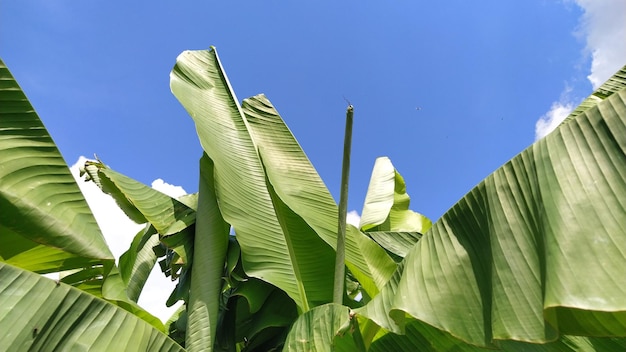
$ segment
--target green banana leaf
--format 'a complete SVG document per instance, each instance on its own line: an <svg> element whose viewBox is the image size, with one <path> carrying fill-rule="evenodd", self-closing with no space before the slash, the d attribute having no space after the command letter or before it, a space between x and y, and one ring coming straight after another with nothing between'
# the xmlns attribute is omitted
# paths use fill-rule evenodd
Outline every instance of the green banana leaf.
<svg viewBox="0 0 626 352"><path fill-rule="evenodd" d="M405 259L405 268L395 294L391 316L401 319L407 314L471 344L486 346L497 340L512 340L541 343L556 340L560 334L598 336L626 336L626 295L624 255L626 251L626 90L622 89L559 127L551 134L531 146L488 177L450 209L420 240Z"/></svg>
<svg viewBox="0 0 626 352"><path fill-rule="evenodd" d="M579 336L561 336L558 341L542 344L512 341L494 341L486 347L481 347L473 345L454 337L449 333L441 330L408 316L403 317L396 314L394 320L389 315L393 305L398 284L404 269L403 262L379 295L375 297L365 306L355 310L364 331L369 319L382 329L377 330L370 328L372 332L362 331L366 344L371 346L367 351L450 351L469 352L494 350L503 351L600 351L617 351L623 349L626 344L626 338L591 338Z"/></svg>
<svg viewBox="0 0 626 352"><path fill-rule="evenodd" d="M185 350L157 329L134 315L107 302L70 286L49 279L20 268L0 262L0 327L0 343L4 351L52 351L81 349L99 351L183 351ZM24 295L25 290L30 294Z"/></svg>
<svg viewBox="0 0 626 352"><path fill-rule="evenodd" d="M120 256L119 263L120 273L126 286L126 291L128 296L132 301L137 302L144 286L150 274L158 259L153 249L160 244L159 236L155 228L148 223L143 229L138 232L133 240L129 249Z"/></svg>
<svg viewBox="0 0 626 352"><path fill-rule="evenodd" d="M316 307L308 312L302 314L294 324L286 339L283 351L288 352L324 352L334 350L355 351L355 346L349 343L350 339L342 339L341 347L337 346L337 337L346 333L350 326L350 313L349 308L341 305L332 303Z"/></svg>
<svg viewBox="0 0 626 352"><path fill-rule="evenodd" d="M0 243L0 260L37 273L49 273L98 266L103 266L104 275L113 267L114 259L86 202L58 149L31 105L4 63L0 59L0 166Z"/></svg>
<svg viewBox="0 0 626 352"><path fill-rule="evenodd" d="M216 195L214 175L214 164L205 153L200 161L200 179L196 226L194 240L193 269L191 273L191 278L188 307L187 311L188 315L186 333L186 346L189 351L212 351L216 339L216 335L225 263L228 251L230 226L224 220L220 212Z"/></svg>
<svg viewBox="0 0 626 352"><path fill-rule="evenodd" d="M195 226L188 225L183 231L169 236L161 237L161 242L176 250L178 242L194 242L189 246L185 246L187 254L183 256L187 264L193 265L190 281L183 275L168 304L180 298L188 301L183 321L174 320L168 323L170 333L180 341L184 341L189 350L212 350L215 341L219 315L222 314L221 322L225 319L239 320L243 316L261 327L272 323L272 319L266 318L267 314L256 313L262 307L263 301L249 313L239 310L221 310L224 275L235 269L239 256L239 247L235 244L234 258L228 258L227 270L224 274L227 248L229 241L229 225L222 219L215 197L212 161L205 154L200 161L201 180L199 196L189 195L179 198L181 203L186 203L191 208L197 208L201 216L197 220L196 213L192 213ZM125 277L129 277L129 289L143 283L147 276L141 274L138 269L143 269L143 274L148 274L156 259L151 248L150 241L159 241L154 226L159 226L163 232L169 232L180 219L188 218L189 209L181 206L178 201L108 168L99 161L86 163L85 170L90 179L115 198L125 212L139 220L151 222L147 232L142 232L137 235L130 249L120 259L120 266ZM268 342L261 337L262 327L255 331L248 331L245 336L251 343ZM248 280L236 287L235 295L246 294L248 283L253 282ZM275 290L273 286L262 290L256 285L252 285L262 294ZM189 248L193 249L193 263L186 261L192 256ZM290 307L282 298L281 307ZM147 259L138 258L144 251ZM287 325L296 317L291 317ZM195 235L189 231L195 229ZM177 230L185 227L180 225Z"/></svg>
<svg viewBox="0 0 626 352"><path fill-rule="evenodd" d="M469 344L455 338L445 332L418 321L413 321L407 325L405 333L401 335L389 333L374 341L368 351L373 352L402 351L421 351L432 352L445 351L468 352L485 352L492 351L515 352L523 351L528 352L569 352L592 351L606 352L621 351L626 348L626 339L573 336L564 335L557 341L541 344L533 344L524 342L508 341L503 341L488 347L480 347Z"/></svg>
<svg viewBox="0 0 626 352"><path fill-rule="evenodd" d="M361 216L360 227L363 231L370 232L378 232L382 231L391 232L401 232L424 233L428 231L432 225L431 221L426 217L409 209L410 202L410 198L406 191L406 185L403 178L395 169L388 157L379 157L376 161L373 169Z"/></svg>
<svg viewBox="0 0 626 352"><path fill-rule="evenodd" d="M106 167L103 163L87 161L85 167L90 179L100 187L104 193L111 195L126 214L137 223L143 223L150 222L161 236L168 236L182 231L195 223L195 210L180 201L150 187Z"/></svg>
<svg viewBox="0 0 626 352"><path fill-rule="evenodd" d="M365 345L372 351L441 351L445 350L472 351L491 349L507 351L609 351L622 350L626 343L626 294L623 282L626 272L624 257L626 250L626 100L625 88L595 106L586 109L581 114L523 152L488 177L446 213L412 249L378 296L354 312L362 327L359 331ZM341 317L330 323L323 319L317 324L305 324L301 315L287 341L311 341L316 331L342 321ZM372 197L370 204L379 204L374 210L383 208L384 199ZM378 225L386 214L381 211L376 220L364 222Z"/></svg>
<svg viewBox="0 0 626 352"><path fill-rule="evenodd" d="M432 222L426 217L409 209L410 198L406 191L406 185L402 177L387 157L378 157L373 169L361 217L360 228L369 236L392 255L397 261L402 260L415 243L431 228Z"/></svg>
<svg viewBox="0 0 626 352"><path fill-rule="evenodd" d="M241 250L244 269L249 276L260 278L284 290L304 312L313 305L330 301L332 297L332 278L328 279L329 268L333 267L334 252L312 231L301 226L302 222L297 217L282 201L271 196L268 187L267 176L263 167L254 141L250 135L248 124L232 91L214 50L208 51L186 51L179 56L171 75L171 90L194 119L202 147L215 165L214 177L216 193L223 218L234 227ZM292 231L297 231L298 236L293 236Z"/></svg>
<svg viewBox="0 0 626 352"><path fill-rule="evenodd" d="M621 90L626 87L626 66L624 66L597 89L574 110L567 117L561 124L566 123L588 109L596 105L613 94Z"/></svg>
<svg viewBox="0 0 626 352"><path fill-rule="evenodd" d="M241 267L239 248L234 236L230 236L229 243L226 275L220 306L218 329L216 335L215 351L230 351L234 350L251 351L275 351L282 347L290 327L298 316L297 307L284 291L264 281L246 276Z"/></svg>
<svg viewBox="0 0 626 352"><path fill-rule="evenodd" d="M197 195L186 195L176 199L115 171L106 166L100 160L86 162L84 168L86 175L86 180L91 181L100 187L103 192L112 196L125 214L138 223L149 223L159 234L158 241L170 249L176 254L172 257L166 257L161 264L163 272L174 279L181 275L185 275L186 267L191 265L196 217ZM133 267L140 266L143 270L134 274L141 274L133 277L133 296L136 292L138 285L143 286L151 269L154 265L154 256L150 252L158 239L148 239L147 233L141 241L136 237L131 249L132 253L127 252L128 260L120 261L126 266L121 269L125 282L129 283L130 277ZM178 292L168 302L172 304L185 294ZM141 257L136 256L141 252Z"/></svg>
<svg viewBox="0 0 626 352"><path fill-rule="evenodd" d="M271 189L297 214L331 247L336 248L338 208L332 196L287 126L269 100L262 94L244 100L242 107L266 171ZM367 292L371 295L375 295L388 279L395 269L395 265L381 248L351 225L347 230L346 239L346 264Z"/></svg>
<svg viewBox="0 0 626 352"><path fill-rule="evenodd" d="M142 309L126 296L125 286L114 265L114 259L80 190L59 152L36 113L4 64L0 61L0 149L0 210L0 259L6 263L41 274L60 272L61 282L71 285L95 296L103 298L125 309L152 324L159 329L163 329L163 325L159 320ZM25 299L37 293L25 290L21 292Z"/></svg>
<svg viewBox="0 0 626 352"><path fill-rule="evenodd" d="M282 345L291 326L298 316L296 308L294 304L284 304L288 298L284 292L272 287L273 289L263 302L258 311L254 312L248 308L252 303L250 299L254 299L256 292L252 292L248 291L244 299L240 298L237 302L236 332L235 341L248 340L244 344L247 351L265 351L270 350L277 345ZM264 292L262 287L260 292ZM265 348L261 346L266 346L270 348Z"/></svg>

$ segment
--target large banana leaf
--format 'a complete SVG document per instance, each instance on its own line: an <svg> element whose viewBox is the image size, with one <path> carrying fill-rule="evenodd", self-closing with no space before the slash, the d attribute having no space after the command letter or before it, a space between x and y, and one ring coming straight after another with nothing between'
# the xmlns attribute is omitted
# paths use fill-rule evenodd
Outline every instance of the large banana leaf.
<svg viewBox="0 0 626 352"><path fill-rule="evenodd" d="M179 56L171 75L171 88L174 94L194 119L202 147L215 165L214 173L216 194L223 218L234 227L242 253L243 266L248 275L262 279L284 290L305 312L310 306L330 301L332 297L332 279L327 274L332 271L334 254L332 248L325 243L309 228L304 227L303 223L284 201L271 194L267 177L246 120L219 62L215 50L205 51L186 51Z"/></svg>
<svg viewBox="0 0 626 352"><path fill-rule="evenodd" d="M157 329L130 313L100 299L62 283L58 283L28 271L0 262L0 327L0 344L4 351L39 351L82 350L105 351L185 351L181 347Z"/></svg>
<svg viewBox="0 0 626 352"><path fill-rule="evenodd" d="M103 298L125 309L159 328L163 329L162 323L130 300L126 294L125 287L114 266L114 259L84 198L59 152L36 113L4 64L0 62L0 151L0 259L8 264L39 273L63 272L62 282L72 285L95 296ZM25 290L21 292L25 299L37 293Z"/></svg>
<svg viewBox="0 0 626 352"><path fill-rule="evenodd" d="M600 336L626 336L626 261L626 90L622 89L559 127L551 134L534 144L488 177L450 209L417 244L405 259L405 267L394 298L392 316L404 317L405 313L472 344L487 345L496 340L515 340L533 342L553 341L561 334Z"/></svg>
<svg viewBox="0 0 626 352"><path fill-rule="evenodd" d="M99 265L105 267L104 273L111 269L114 259L86 202L56 146L31 105L4 63L0 60L0 242L0 260L22 268L40 273L56 272Z"/></svg>
<svg viewBox="0 0 626 352"><path fill-rule="evenodd" d="M529 148L487 178L444 215L412 250L380 293L365 306L356 310L365 344L373 351L404 350L439 351L443 350L478 351L480 346L507 351L580 351L611 351L623 349L626 344L626 296L624 289L626 240L626 90L622 89L596 107L585 108L576 119L561 126L552 134ZM331 323L320 318L320 323L307 325L302 315L295 325L301 330L290 334L290 345L296 333L300 341L310 341L317 332ZM571 336L576 335L621 336L621 338ZM379 220L386 217L380 210Z"/></svg>
<svg viewBox="0 0 626 352"><path fill-rule="evenodd" d="M287 126L269 100L262 94L244 100L243 109L270 182L270 186L289 207L296 213L328 244L334 248L336 243L338 208L332 196ZM346 234L346 262L351 271L370 295L375 295L388 279L395 269L395 265L381 248L351 225Z"/></svg>
<svg viewBox="0 0 626 352"><path fill-rule="evenodd" d="M433 352L444 351L467 352L486 352L490 351L517 352L571 352L590 351L609 352L626 350L626 340L617 338L606 338L575 336L564 335L557 341L541 344L533 344L524 342L504 341L487 348L472 345L455 338L448 333L418 321L413 321L406 326L405 334L401 335L389 333L374 341L368 351L373 352L400 351L423 351Z"/></svg>
<svg viewBox="0 0 626 352"><path fill-rule="evenodd" d="M396 272L378 296L374 297L367 305L355 311L362 322L361 327L367 327L368 319L370 319L383 329L371 331L377 335L372 336L363 330L366 345L371 343L369 351L446 351L473 352L490 350L543 352L552 351L613 351L622 350L626 345L626 338L597 338L563 335L559 340L545 344L511 341L495 341L486 348L475 346L452 336L449 332L440 330L421 321L413 319L409 316L405 317L395 314L395 321L389 316L404 268L402 263Z"/></svg>

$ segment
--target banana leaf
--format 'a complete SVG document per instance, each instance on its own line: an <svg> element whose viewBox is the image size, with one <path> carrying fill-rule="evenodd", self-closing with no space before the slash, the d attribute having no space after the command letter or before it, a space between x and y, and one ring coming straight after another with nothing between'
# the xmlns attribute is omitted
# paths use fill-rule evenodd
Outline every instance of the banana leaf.
<svg viewBox="0 0 626 352"><path fill-rule="evenodd" d="M0 210L0 260L37 273L47 273L102 266L104 275L113 267L114 259L86 202L58 149L35 111L4 63L0 61Z"/></svg>
<svg viewBox="0 0 626 352"><path fill-rule="evenodd" d="M194 260L192 268L188 307L187 311L186 346L190 351L212 351L216 339L216 335L225 264L227 256L229 241L229 226L224 220L219 209L215 192L214 164L206 154L200 159L200 178L198 203L194 242Z"/></svg>
<svg viewBox="0 0 626 352"><path fill-rule="evenodd" d="M184 351L184 349L160 331L136 316L92 295L62 283L57 282L23 269L0 262L0 327L0 343L4 351L51 351L83 349L88 350L115 351Z"/></svg>
<svg viewBox="0 0 626 352"><path fill-rule="evenodd" d="M5 65L0 60L0 152L0 238L0 261L41 274L59 272L63 275L62 281L97 297L101 297L125 309L162 330L163 326L159 320L135 304L126 294L125 287L114 264L114 259L94 218L80 190L53 141L33 108ZM36 293L29 291L22 291L25 300Z"/></svg>
<svg viewBox="0 0 626 352"><path fill-rule="evenodd" d="M186 51L179 56L170 77L172 91L194 120L202 147L215 166L214 176L216 193L220 210L225 221L234 227L241 250L244 269L249 276L260 278L284 290L304 312L314 305L332 300L332 279L326 274L332 271L334 254L333 249L321 240L284 201L271 192L268 178L246 120L221 66L214 50L206 51Z"/></svg>
<svg viewBox="0 0 626 352"><path fill-rule="evenodd" d="M334 248L336 243L338 208L333 198L293 135L269 100L262 94L243 100L243 109L254 140L257 145L271 187L281 199L301 217L326 243ZM375 295L388 279L395 268L394 264L381 248L353 226L349 226L346 235L346 264L365 290L371 295Z"/></svg>
<svg viewBox="0 0 626 352"><path fill-rule="evenodd" d="M604 83L599 87L565 118L562 124L566 123L588 109L596 105L613 94L621 90L626 87L626 66L624 66Z"/></svg>
<svg viewBox="0 0 626 352"><path fill-rule="evenodd" d="M626 251L626 90L622 89L559 127L551 134L531 146L488 177L450 209L417 244L405 258L405 267L394 298L391 316L401 319L407 314L471 344L486 346L497 340L511 340L540 343L554 341L561 335L626 336L626 295L624 255Z"/></svg>
<svg viewBox="0 0 626 352"><path fill-rule="evenodd" d="M406 185L403 178L394 167L388 157L379 157L376 160L372 173L361 216L360 226L361 230L368 232L405 232L418 233L422 234L428 231L432 225L431 221L426 217L409 209L410 203L410 198L406 191Z"/></svg>

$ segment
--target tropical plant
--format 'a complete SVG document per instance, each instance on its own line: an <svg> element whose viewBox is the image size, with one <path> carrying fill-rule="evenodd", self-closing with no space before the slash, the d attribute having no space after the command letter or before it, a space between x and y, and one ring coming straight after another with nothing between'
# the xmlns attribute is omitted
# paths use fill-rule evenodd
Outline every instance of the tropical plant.
<svg viewBox="0 0 626 352"><path fill-rule="evenodd" d="M626 237L626 67L617 73L553 133L532 145L479 184L433 224L427 218L410 210L404 180L387 158L376 159L359 228L347 224L345 245L346 287L342 304L332 303L338 208L334 199L272 104L263 94L238 102L225 74L215 49L181 53L171 74L171 90L193 118L204 153L200 160L199 193L174 199L110 169L99 160L86 162L83 173L106 193L110 194L133 221L146 224L116 266L96 223L51 138L5 66L0 66L0 278L0 344L11 350L53 350L76 345L105 350L134 349L138 350L311 351L485 350L623 350L626 346ZM135 304L151 268L156 264L178 284L166 304L184 300L184 306L164 326ZM38 274L62 272L62 279L56 283Z"/></svg>

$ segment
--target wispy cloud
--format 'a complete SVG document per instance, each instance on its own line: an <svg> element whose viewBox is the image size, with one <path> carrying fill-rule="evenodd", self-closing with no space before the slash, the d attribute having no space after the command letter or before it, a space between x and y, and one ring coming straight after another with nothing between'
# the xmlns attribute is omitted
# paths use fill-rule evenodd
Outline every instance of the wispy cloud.
<svg viewBox="0 0 626 352"><path fill-rule="evenodd" d="M586 54L591 56L591 62L590 73L587 77L591 83L594 91L626 63L626 0L574 0L576 4L582 8L584 12L580 20L580 28L576 34L584 38ZM550 110L538 119L535 128L535 140L541 139L555 129L579 103L570 97L571 88L567 85L559 100L552 103Z"/></svg>
<svg viewBox="0 0 626 352"><path fill-rule="evenodd" d="M137 224L128 218L118 206L113 198L105 194L92 182L84 182L79 175L79 169L87 159L82 155L70 169L89 205L116 260L129 248L135 234L145 226L141 224ZM165 306L165 302L176 285L163 275L157 264L152 271L145 285L139 300L139 305L165 322L181 304L169 308ZM165 183L162 179L157 179L152 183L152 187L162 192L175 197L185 194L184 188Z"/></svg>
<svg viewBox="0 0 626 352"><path fill-rule="evenodd" d="M574 104L571 102L566 102L561 101L553 103L550 110L545 114L536 122L535 131L535 140L538 140L544 137L554 130L571 112L574 108Z"/></svg>
<svg viewBox="0 0 626 352"><path fill-rule="evenodd" d="M581 21L580 35L584 36L586 43L586 49L591 56L591 72L587 79L592 83L594 91L597 88L626 63L626 1L622 0L574 0L584 11Z"/></svg>

